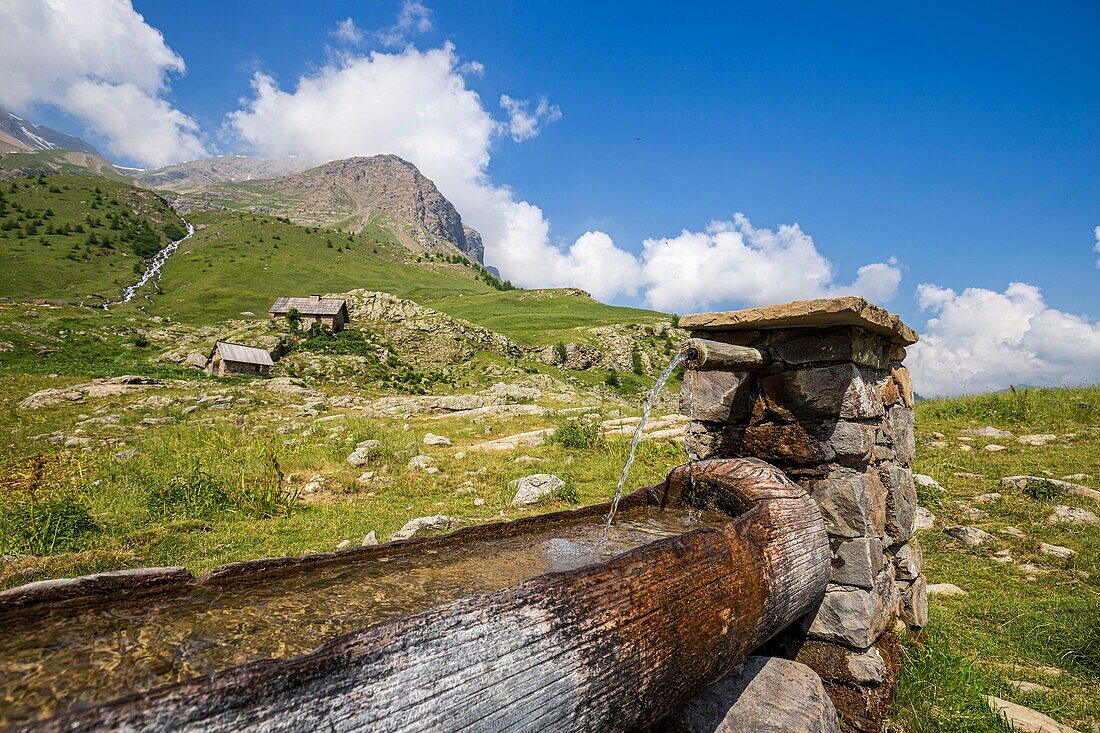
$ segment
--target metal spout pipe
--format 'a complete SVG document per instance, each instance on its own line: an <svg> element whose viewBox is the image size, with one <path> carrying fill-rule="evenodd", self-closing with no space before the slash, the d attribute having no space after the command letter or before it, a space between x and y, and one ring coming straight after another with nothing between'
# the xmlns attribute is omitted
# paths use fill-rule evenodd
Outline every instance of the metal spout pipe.
<svg viewBox="0 0 1100 733"><path fill-rule="evenodd" d="M701 370L717 370L743 372L759 371L768 363L767 354L760 349L697 338L693 338L684 342L680 347L680 352L683 356L685 366L690 369Z"/></svg>

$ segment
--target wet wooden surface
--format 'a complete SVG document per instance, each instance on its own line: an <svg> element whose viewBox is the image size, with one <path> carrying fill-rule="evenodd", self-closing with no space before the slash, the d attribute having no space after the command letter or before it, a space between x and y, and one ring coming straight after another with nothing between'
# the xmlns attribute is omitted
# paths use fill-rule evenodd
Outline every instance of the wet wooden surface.
<svg viewBox="0 0 1100 733"><path fill-rule="evenodd" d="M631 731L655 722L736 664L767 639L818 604L829 575L829 549L820 513L805 492L768 464L753 458L698 462L673 469L664 485L648 492L650 500L670 505L717 508L737 517L722 529L704 529L640 547L605 563L532 578L497 593L477 596L341 637L307 655L293 659L257 663L41 722L28 730L349 731Z"/></svg>

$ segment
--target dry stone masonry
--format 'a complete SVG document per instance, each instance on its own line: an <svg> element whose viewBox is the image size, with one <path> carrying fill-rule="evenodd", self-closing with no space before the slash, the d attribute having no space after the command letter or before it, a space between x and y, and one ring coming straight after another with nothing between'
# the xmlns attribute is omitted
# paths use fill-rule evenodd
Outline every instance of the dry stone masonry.
<svg viewBox="0 0 1100 733"><path fill-rule="evenodd" d="M806 619L795 645L798 659L820 674L839 712L849 725L861 730L878 730L888 707L897 668L897 651L888 632L900 617L913 628L927 623L927 584L921 572L922 552L914 533L916 494L911 467L914 457L914 395L908 371L904 365L905 347L918 340L915 332L891 314L856 296L808 301L730 312L686 315L679 323L696 338L760 350L764 364L753 372L700 368L687 371L681 394L681 411L691 419L684 444L691 458L757 457L776 465L807 490L822 510L833 553L830 584L818 610Z"/></svg>

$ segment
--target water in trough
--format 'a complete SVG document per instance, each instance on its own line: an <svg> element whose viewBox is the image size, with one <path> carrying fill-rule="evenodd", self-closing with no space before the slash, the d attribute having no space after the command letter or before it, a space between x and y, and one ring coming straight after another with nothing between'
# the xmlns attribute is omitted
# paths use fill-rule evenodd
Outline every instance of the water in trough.
<svg viewBox="0 0 1100 733"><path fill-rule="evenodd" d="M180 593L85 609L59 608L28 613L0 636L0 728L212 672L251 661L300 655L335 637L476 594L494 591L546 572L569 570L603 561L635 547L697 529L724 525L730 518L716 513L640 508L622 512L609 532L598 515L537 526L514 536L477 539L438 548L411 548L359 561L352 558L251 583L197 584Z"/></svg>

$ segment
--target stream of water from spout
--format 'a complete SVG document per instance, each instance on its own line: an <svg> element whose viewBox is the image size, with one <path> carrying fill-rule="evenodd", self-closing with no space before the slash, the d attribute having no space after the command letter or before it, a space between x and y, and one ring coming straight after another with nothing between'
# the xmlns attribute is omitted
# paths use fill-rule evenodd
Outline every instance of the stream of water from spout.
<svg viewBox="0 0 1100 733"><path fill-rule="evenodd" d="M609 532L620 502L623 490L636 455L637 448L641 440L644 428L656 399L675 368L685 360L685 353L679 352L669 363L656 381L648 396L641 419L633 435L630 450L617 486L606 521L605 530Z"/></svg>

